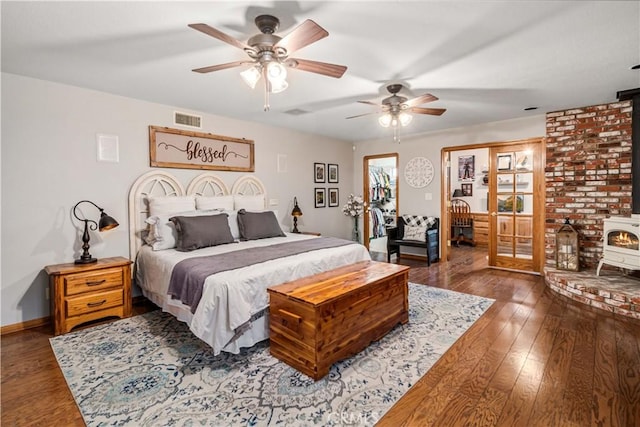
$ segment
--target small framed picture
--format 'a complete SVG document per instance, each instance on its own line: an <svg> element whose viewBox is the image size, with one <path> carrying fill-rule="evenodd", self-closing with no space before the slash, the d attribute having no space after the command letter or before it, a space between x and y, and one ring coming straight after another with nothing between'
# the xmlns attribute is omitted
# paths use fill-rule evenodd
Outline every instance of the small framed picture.
<svg viewBox="0 0 640 427"><path fill-rule="evenodd" d="M500 170L511 170L512 155L508 154L506 155L498 155L497 158L497 169Z"/></svg>
<svg viewBox="0 0 640 427"><path fill-rule="evenodd" d="M326 167L324 163L314 163L314 182L317 183L322 183L326 182Z"/></svg>
<svg viewBox="0 0 640 427"><path fill-rule="evenodd" d="M473 195L472 183L463 183L461 185L461 189L464 197Z"/></svg>
<svg viewBox="0 0 640 427"><path fill-rule="evenodd" d="M460 181L469 180L473 180L475 176L475 158L474 154L469 156L462 156L458 157L458 165L459 175L458 177Z"/></svg>
<svg viewBox="0 0 640 427"><path fill-rule="evenodd" d="M326 189L324 188L315 188L315 198L314 196L315 204L315 208L321 208L326 207Z"/></svg>
<svg viewBox="0 0 640 427"><path fill-rule="evenodd" d="M328 164L328 169L327 182L330 183L338 183L339 181L339 174L338 165L336 164Z"/></svg>
<svg viewBox="0 0 640 427"><path fill-rule="evenodd" d="M328 191L329 192L328 197L329 198L328 205L330 207L335 207L339 206L339 189L337 188L329 188Z"/></svg>

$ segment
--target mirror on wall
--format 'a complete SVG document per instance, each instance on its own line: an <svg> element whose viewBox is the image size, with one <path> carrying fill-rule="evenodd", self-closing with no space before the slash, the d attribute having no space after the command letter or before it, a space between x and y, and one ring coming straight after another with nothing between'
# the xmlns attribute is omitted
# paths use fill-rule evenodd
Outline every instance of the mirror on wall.
<svg viewBox="0 0 640 427"><path fill-rule="evenodd" d="M363 243L370 251L386 254L386 226L395 226L398 213L399 189L397 182L398 168L398 153L389 153L364 157L363 172L363 180L364 186L363 195L367 208L364 217Z"/></svg>

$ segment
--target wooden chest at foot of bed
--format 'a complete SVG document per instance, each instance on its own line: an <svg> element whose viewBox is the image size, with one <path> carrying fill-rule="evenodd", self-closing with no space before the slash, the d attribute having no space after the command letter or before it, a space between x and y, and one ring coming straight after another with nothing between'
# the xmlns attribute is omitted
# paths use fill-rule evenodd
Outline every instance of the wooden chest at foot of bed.
<svg viewBox="0 0 640 427"><path fill-rule="evenodd" d="M381 338L396 325L408 322L408 275L409 267L381 262L365 261L268 288L270 299L270 350L272 355L317 381L327 374L332 364L360 352L372 342Z"/></svg>

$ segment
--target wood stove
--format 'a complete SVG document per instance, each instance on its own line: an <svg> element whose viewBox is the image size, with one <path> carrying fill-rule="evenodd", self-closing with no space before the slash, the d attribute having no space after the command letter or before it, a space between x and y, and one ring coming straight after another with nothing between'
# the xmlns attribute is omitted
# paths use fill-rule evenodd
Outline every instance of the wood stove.
<svg viewBox="0 0 640 427"><path fill-rule="evenodd" d="M596 275L599 275L601 267L606 264L633 270L640 270L640 215L634 215L631 217L612 217L604 219L603 241L603 256L597 268Z"/></svg>

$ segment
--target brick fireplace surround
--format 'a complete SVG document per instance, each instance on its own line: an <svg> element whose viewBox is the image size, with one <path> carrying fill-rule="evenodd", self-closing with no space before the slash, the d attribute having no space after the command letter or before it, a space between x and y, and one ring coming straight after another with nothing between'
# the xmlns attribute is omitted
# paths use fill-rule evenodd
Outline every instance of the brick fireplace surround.
<svg viewBox="0 0 640 427"><path fill-rule="evenodd" d="M640 279L624 275L621 269L608 266L603 267L600 277L596 276L595 270L602 254L603 219L610 216L632 216L632 100L624 101L548 113L546 117L546 170L545 283L554 291L579 302L614 313L640 319ZM580 259L581 269L579 273L555 270L555 234L566 218L570 218L571 223L580 233Z"/></svg>

